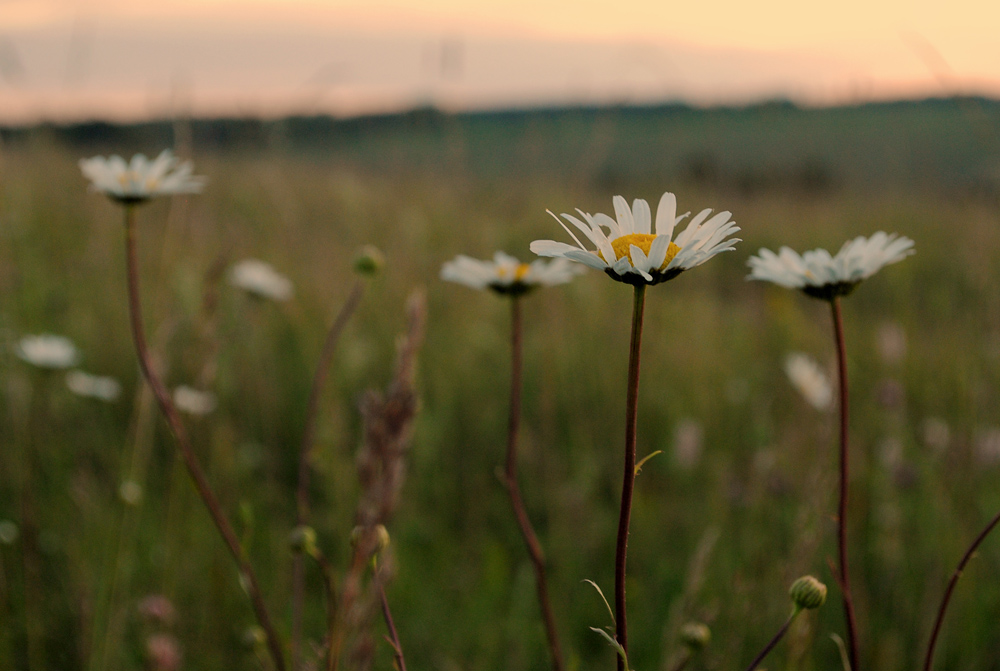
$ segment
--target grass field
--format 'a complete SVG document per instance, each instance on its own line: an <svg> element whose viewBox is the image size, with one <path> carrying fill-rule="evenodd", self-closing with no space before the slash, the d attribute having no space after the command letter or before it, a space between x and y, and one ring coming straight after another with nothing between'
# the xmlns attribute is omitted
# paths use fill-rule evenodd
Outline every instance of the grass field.
<svg viewBox="0 0 1000 671"><path fill-rule="evenodd" d="M298 442L311 378L326 330L354 282L350 257L362 243L379 245L388 259L339 343L319 419L312 501L320 547L342 568L358 491L354 465L361 427L356 402L365 389L386 385L408 293L426 288L430 321L420 365L421 408L399 513L390 528L397 574L388 591L411 670L549 669L529 563L499 479L506 433L509 357L507 304L499 298L438 280L440 264L459 253L487 259L498 248L528 260L530 240L564 236L544 210L610 212L613 194L657 200L664 189L676 192L680 210L729 209L743 229L739 248L648 292L639 415L639 455L662 449L638 477L629 553L630 660L637 671L669 670L680 650L677 629L691 619L709 623L713 641L689 669L742 669L785 620L791 580L810 572L828 584L832 595L825 608L800 620L766 666L806 671L842 668L831 633L844 635L839 595L826 559L835 556L836 418L809 406L786 380L781 362L797 349L834 368L830 317L824 304L777 287L745 282L746 259L761 247L837 248L848 238L885 229L915 239L917 255L878 274L844 302L852 395L852 565L865 671L918 668L946 580L971 539L1000 507L1000 278L1000 104L945 100L812 111L779 104L740 109L596 109L453 116L432 112L341 122L307 119L0 130L0 518L22 526L26 500L39 534L0 545L0 669L29 669L29 638L42 643L31 669L110 671L150 668L138 603L149 594L165 594L179 611L172 629L191 671L258 667L242 638L254 621L235 569L177 458L174 444L138 374L127 324L121 212L87 188L76 161L91 154L156 152L176 142L209 180L203 195L154 202L138 211L146 327L169 385L211 386L219 409L187 424L226 510L245 539L282 632L287 634ZM539 291L525 299L525 385L521 472L525 499L549 558L554 606L572 669L611 669L614 653L587 627L608 625L607 611L585 578L611 592L622 451L631 293L593 271L567 286ZM937 669L1000 670L1000 539L990 538L959 584L937 657ZM60 374L34 370L12 354L19 337L43 331L69 336L81 350L83 370L120 379L125 392L115 405L72 395ZM295 299L282 304L251 300L219 278L221 269L248 256L266 260L295 282ZM319 576L309 574L308 632L315 641L323 629ZM118 491L125 480L141 485L142 499L126 504ZM390 648L380 646L376 668L391 668Z"/></svg>

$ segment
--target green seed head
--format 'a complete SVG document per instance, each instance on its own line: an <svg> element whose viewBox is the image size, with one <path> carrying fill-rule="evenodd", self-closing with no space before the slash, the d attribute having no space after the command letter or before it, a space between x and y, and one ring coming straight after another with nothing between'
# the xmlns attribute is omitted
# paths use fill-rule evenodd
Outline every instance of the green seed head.
<svg viewBox="0 0 1000 671"><path fill-rule="evenodd" d="M789 594L796 608L803 609L814 609L818 608L824 604L827 596L827 587L815 578L811 576L805 576L796 580L791 586Z"/></svg>
<svg viewBox="0 0 1000 671"><path fill-rule="evenodd" d="M372 245L365 245L358 250L355 254L353 262L354 271L360 275L365 276L374 276L379 273L385 262L385 258L382 252L377 248Z"/></svg>
<svg viewBox="0 0 1000 671"><path fill-rule="evenodd" d="M699 622L689 622L681 627L680 634L681 641L690 651L694 652L702 649L707 646L711 638L711 632L708 626Z"/></svg>
<svg viewBox="0 0 1000 671"><path fill-rule="evenodd" d="M306 526L299 526L292 531L289 537L289 545L294 552L299 553L314 554L316 547L317 534L313 528Z"/></svg>

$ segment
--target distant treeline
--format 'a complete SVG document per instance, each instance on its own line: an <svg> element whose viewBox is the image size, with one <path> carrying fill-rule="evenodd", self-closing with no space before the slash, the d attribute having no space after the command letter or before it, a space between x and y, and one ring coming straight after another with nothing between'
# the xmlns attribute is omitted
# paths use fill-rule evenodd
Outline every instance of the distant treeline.
<svg viewBox="0 0 1000 671"><path fill-rule="evenodd" d="M830 108L804 108L783 100L742 107L699 108L683 105L585 107L450 113L426 107L402 113L340 119L329 116L289 117L276 120L237 118L162 120L122 125L99 122L0 128L0 140L10 148L44 140L85 153L153 153L166 146L197 154L240 151L313 153L376 171L419 170L456 174L471 173L481 177L581 179L603 187L658 185L667 179L750 193L775 189L817 193L840 188L940 188L995 195L1000 183L1000 101L982 98L945 98L863 104Z"/></svg>

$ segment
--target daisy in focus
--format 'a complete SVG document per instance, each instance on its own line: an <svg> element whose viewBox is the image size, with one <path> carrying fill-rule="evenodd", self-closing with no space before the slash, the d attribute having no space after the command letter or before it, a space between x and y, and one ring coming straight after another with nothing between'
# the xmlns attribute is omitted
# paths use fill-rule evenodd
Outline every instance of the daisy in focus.
<svg viewBox="0 0 1000 671"><path fill-rule="evenodd" d="M293 285L290 280L276 271L271 265L256 259L246 259L236 264L229 273L229 283L233 286L241 289L254 296L273 300L281 302L289 300L294 294Z"/></svg>
<svg viewBox="0 0 1000 671"><path fill-rule="evenodd" d="M690 213L676 216L676 197L667 191L661 198L657 209L654 234L650 207L644 199L636 199L631 208L622 196L613 198L616 218L600 213L594 215L578 210L579 217L564 212L561 217L578 230L597 249L588 249L565 223L549 211L571 237L577 246L549 240L538 240L531 243L530 250L540 256L565 258L606 272L612 279L634 285L653 285L672 279L684 271L701 264L719 253L732 250L739 239L728 237L741 229L730 219L731 213L727 211L712 215L712 209L705 209L692 218L686 229L674 238L674 230Z"/></svg>
<svg viewBox="0 0 1000 671"><path fill-rule="evenodd" d="M494 254L493 261L484 261L461 255L443 265L441 271L441 279L465 285L475 289L491 289L501 294L520 296L538 286L550 286L568 283L583 270L579 266L565 259L557 259L551 262L537 260L530 264L522 263L516 258L499 251Z"/></svg>
<svg viewBox="0 0 1000 671"><path fill-rule="evenodd" d="M809 404L819 411L825 411L830 409L833 399L832 387L828 377L815 360L806 354L799 352L792 352L785 358L784 370L792 384L801 394Z"/></svg>
<svg viewBox="0 0 1000 671"><path fill-rule="evenodd" d="M204 177L192 175L193 165L188 161L182 163L168 150L164 150L157 158L151 161L144 154L136 154L128 163L121 157L116 155L109 158L99 156L80 160L79 164L82 172L91 181L91 190L100 192L117 202L127 205L133 205L145 202L157 196L200 192L204 184Z"/></svg>
<svg viewBox="0 0 1000 671"><path fill-rule="evenodd" d="M782 247L777 254L767 249L762 249L748 261L751 271L748 279L769 281L787 288L798 289L813 297L830 300L837 296L847 295L863 280L869 278L885 266L902 260L907 256L914 253L914 243L911 239L879 231L869 238L861 236L847 242L834 257L824 249L808 251L801 255L787 247Z"/></svg>
<svg viewBox="0 0 1000 671"><path fill-rule="evenodd" d="M74 366L78 360L78 353L74 344L67 337L49 334L41 334L22 337L15 349L16 355L22 360L39 368L53 370L65 369Z"/></svg>

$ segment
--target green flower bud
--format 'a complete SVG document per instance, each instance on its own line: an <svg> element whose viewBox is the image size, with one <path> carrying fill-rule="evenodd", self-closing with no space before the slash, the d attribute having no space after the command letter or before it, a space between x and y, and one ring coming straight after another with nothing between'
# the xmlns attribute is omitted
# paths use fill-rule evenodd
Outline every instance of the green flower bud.
<svg viewBox="0 0 1000 671"><path fill-rule="evenodd" d="M297 553L305 553L311 555L315 554L317 536L315 530L307 526L299 526L292 531L289 537L289 545L292 550Z"/></svg>
<svg viewBox="0 0 1000 671"><path fill-rule="evenodd" d="M266 642L266 635L263 629L258 626L252 626L245 630L242 639L245 646L249 648L258 648L264 646Z"/></svg>
<svg viewBox="0 0 1000 671"><path fill-rule="evenodd" d="M379 524L369 531L375 535L375 541L376 545L373 554L377 555L386 549L390 542L390 537L388 532L384 525ZM350 540L352 547L357 547L358 544L368 530L361 526L357 526L351 531Z"/></svg>
<svg viewBox="0 0 1000 671"><path fill-rule="evenodd" d="M377 248L372 245L365 245L356 252L353 261L353 265L354 271L360 275L367 276L373 276L379 273L385 262L385 258L382 252Z"/></svg>
<svg viewBox="0 0 1000 671"><path fill-rule="evenodd" d="M791 586L789 594L797 610L798 609L814 609L818 608L824 604L827 596L827 587L815 578L811 576L805 576L796 580Z"/></svg>
<svg viewBox="0 0 1000 671"><path fill-rule="evenodd" d="M680 630L680 639L684 646L692 652L700 650L707 646L711 638L711 632L708 626L703 623L697 622L689 622L682 626Z"/></svg>

